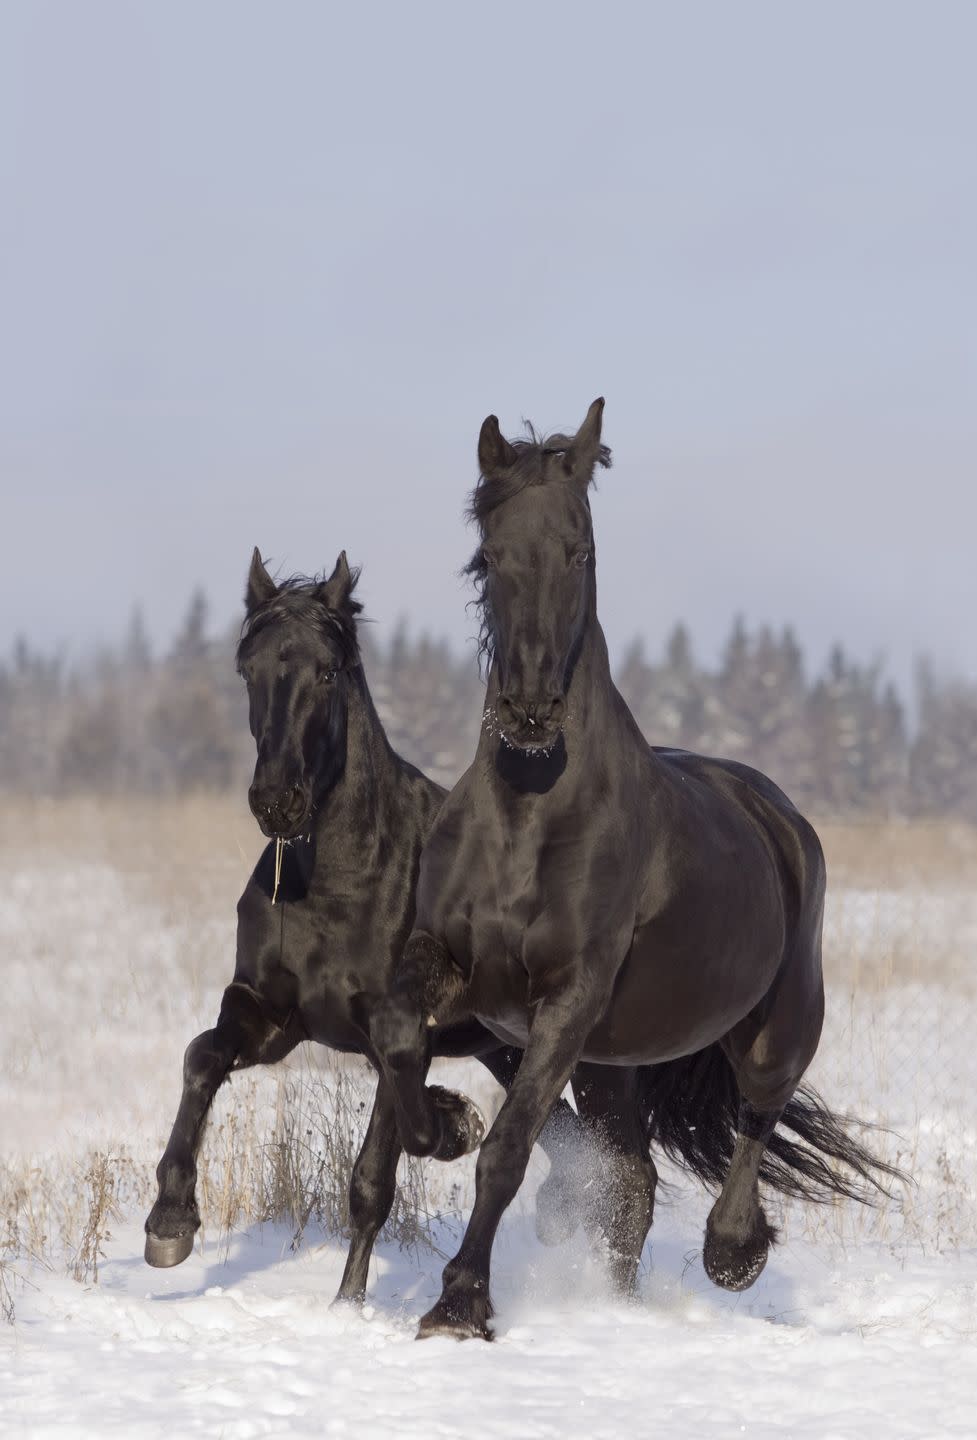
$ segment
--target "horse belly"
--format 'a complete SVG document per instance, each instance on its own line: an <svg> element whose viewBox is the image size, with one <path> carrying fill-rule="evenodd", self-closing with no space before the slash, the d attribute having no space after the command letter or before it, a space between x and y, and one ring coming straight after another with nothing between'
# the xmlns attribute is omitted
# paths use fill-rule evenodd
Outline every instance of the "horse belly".
<svg viewBox="0 0 977 1440"><path fill-rule="evenodd" d="M781 962L782 948L758 949L752 944L733 949L728 942L713 953L663 947L651 926L646 934L639 933L619 974L608 1009L589 1037L583 1058L596 1063L627 1065L656 1063L704 1049L725 1035L760 1002L772 985Z"/></svg>
<svg viewBox="0 0 977 1440"><path fill-rule="evenodd" d="M329 1048L349 1053L364 1053L365 1039L362 1031L344 1011L327 1003L313 1002L301 1008L300 1012L302 1023L310 1039Z"/></svg>

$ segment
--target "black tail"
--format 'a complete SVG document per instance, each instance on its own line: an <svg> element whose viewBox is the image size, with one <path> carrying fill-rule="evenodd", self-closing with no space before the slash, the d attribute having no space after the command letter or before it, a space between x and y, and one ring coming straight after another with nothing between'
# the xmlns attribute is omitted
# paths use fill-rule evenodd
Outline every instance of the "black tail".
<svg viewBox="0 0 977 1440"><path fill-rule="evenodd" d="M648 1140L656 1147L708 1185L721 1185L727 1174L735 1143L740 1096L733 1071L718 1043L692 1055L641 1069L642 1096L647 1112ZM893 1198L885 1181L907 1181L907 1175L873 1155L853 1138L849 1128L863 1123L853 1119L845 1120L833 1113L813 1089L803 1085L794 1093L765 1149L759 1178L781 1194L821 1203L840 1195L871 1205L879 1195ZM782 1128L794 1132L801 1144L782 1133Z"/></svg>

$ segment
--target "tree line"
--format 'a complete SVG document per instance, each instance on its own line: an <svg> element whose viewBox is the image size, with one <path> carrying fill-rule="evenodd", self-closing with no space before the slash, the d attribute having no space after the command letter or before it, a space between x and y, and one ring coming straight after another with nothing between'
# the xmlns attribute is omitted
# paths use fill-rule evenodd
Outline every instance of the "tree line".
<svg viewBox="0 0 977 1440"><path fill-rule="evenodd" d="M904 701L877 663L856 663L837 645L822 672L811 676L793 631L749 628L737 618L716 667L698 662L686 627L676 625L661 656L649 658L642 640L633 641L616 679L650 742L742 760L765 771L801 805L817 814L942 817L977 822L977 684L939 677L926 660L917 665L914 722L909 726ZM76 791L160 793L245 786L254 763L244 690L232 663L239 632L209 634L205 596L197 591L170 651L154 657L139 611L134 613L123 643L74 668L20 640L0 667L0 790L42 793ZM473 755L481 719L483 688L472 660L425 636L411 637L403 623L384 646L376 642L368 625L360 626L364 660L376 705L395 748L438 780L450 785Z"/></svg>

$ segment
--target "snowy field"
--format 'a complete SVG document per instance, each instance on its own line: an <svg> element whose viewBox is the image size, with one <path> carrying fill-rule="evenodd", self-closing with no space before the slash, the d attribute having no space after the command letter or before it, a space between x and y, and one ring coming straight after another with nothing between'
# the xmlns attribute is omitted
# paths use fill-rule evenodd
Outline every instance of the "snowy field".
<svg viewBox="0 0 977 1440"><path fill-rule="evenodd" d="M369 1075L310 1050L277 1070L236 1076L215 1103L197 1186L205 1223L195 1252L181 1268L154 1272L142 1262L142 1221L154 1194L153 1171L176 1107L183 1047L212 1022L233 962L234 903L259 844L248 815L228 804L203 801L139 810L82 803L4 814L0 908L0 1137L0 1299L11 1323L0 1323L0 1436L412 1436L620 1437L973 1437L977 1435L977 845L972 834L893 827L826 831L832 889L825 942L829 989L825 1038L811 1077L833 1104L890 1128L871 1142L912 1172L917 1184L881 1210L770 1206L784 1236L756 1287L740 1296L719 1292L704 1278L699 1253L710 1197L667 1168L635 1303L609 1296L582 1234L555 1251L541 1248L532 1232L533 1194L547 1167L540 1156L503 1226L495 1251L496 1344L412 1340L416 1321L437 1295L443 1258L455 1247L472 1194L473 1161L406 1170L391 1233L379 1246L364 1314L330 1310L343 1264L343 1192L352 1144L371 1094ZM491 1112L500 1093L469 1064L442 1070Z"/></svg>

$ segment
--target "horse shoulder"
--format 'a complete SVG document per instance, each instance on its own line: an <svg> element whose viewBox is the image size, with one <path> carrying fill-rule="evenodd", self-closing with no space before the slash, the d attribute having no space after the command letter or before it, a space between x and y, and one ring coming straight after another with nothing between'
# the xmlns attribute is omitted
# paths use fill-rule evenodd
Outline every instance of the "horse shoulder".
<svg viewBox="0 0 977 1440"><path fill-rule="evenodd" d="M484 816L476 804L467 773L446 797L422 850L416 896L415 928L445 941L448 933L456 929L458 916L470 913L469 896L480 872L486 842Z"/></svg>

